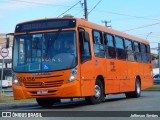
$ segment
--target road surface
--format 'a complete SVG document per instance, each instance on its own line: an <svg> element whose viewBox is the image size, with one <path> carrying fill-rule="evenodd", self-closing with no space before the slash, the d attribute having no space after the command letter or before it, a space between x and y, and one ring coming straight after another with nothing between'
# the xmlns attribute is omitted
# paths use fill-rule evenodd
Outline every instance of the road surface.
<svg viewBox="0 0 160 120"><path fill-rule="evenodd" d="M74 99L73 103L69 100L62 100L62 103L60 103L56 104L49 108L42 108L41 106L25 107L12 109L15 110L25 110L48 111L160 111L160 91L143 91L140 98L136 98L126 99L125 95L124 94L112 95L107 95L106 98L105 102L104 102L100 104L92 105L88 105L86 104L84 99Z"/></svg>
<svg viewBox="0 0 160 120"><path fill-rule="evenodd" d="M43 118L39 118L36 120L50 120L48 119L57 120L81 120L85 119L90 120L117 120L128 120L131 115L145 115L143 114L155 115L155 118L148 118L149 120L151 119L158 120L157 116L160 117L160 91L143 91L141 96L140 98L136 98L126 99L125 95L124 94L114 95L107 95L106 100L106 101L100 104L94 105L87 105L84 100L85 99L76 99L72 102L69 100L62 100L62 103L60 103L56 104L49 108L42 108L41 106L34 104L33 106L17 107L10 109L8 109L8 111L12 112L25 113L27 112L32 113L41 113ZM146 119L137 117L136 120L142 119ZM77 115L76 117L75 119L75 115ZM7 110L6 108L5 111L7 111ZM14 120L13 117L12 120ZM136 112L141 112L139 113ZM119 117L116 116L121 116Z"/></svg>

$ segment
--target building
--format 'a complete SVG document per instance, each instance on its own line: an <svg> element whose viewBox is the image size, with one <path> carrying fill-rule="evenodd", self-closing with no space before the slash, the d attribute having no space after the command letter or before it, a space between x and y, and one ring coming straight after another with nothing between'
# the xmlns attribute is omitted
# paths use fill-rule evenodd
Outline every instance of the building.
<svg viewBox="0 0 160 120"><path fill-rule="evenodd" d="M1 47L5 47L6 44L6 34L1 34L0 32L0 45ZM14 45L13 44L13 36L9 36L11 35L7 36L8 37L10 38L10 46Z"/></svg>
<svg viewBox="0 0 160 120"><path fill-rule="evenodd" d="M11 80L12 78L12 50L13 40L13 36L8 36L10 40L10 45L8 49L9 51L9 55L5 58L4 59L4 66L3 64L4 71L3 80ZM4 47L6 47L6 34L0 34L0 50ZM3 57L0 55L0 77L1 79L2 64Z"/></svg>

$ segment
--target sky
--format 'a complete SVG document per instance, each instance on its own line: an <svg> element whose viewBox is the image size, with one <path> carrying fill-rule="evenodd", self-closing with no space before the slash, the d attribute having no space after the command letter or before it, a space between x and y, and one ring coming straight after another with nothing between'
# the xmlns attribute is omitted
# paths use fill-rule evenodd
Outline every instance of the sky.
<svg viewBox="0 0 160 120"><path fill-rule="evenodd" d="M160 42L160 6L160 0L87 0L88 8L89 16L88 14L89 21L99 24L103 26L105 25L102 21L110 21L112 22L107 24L116 30L145 39L149 39L151 46L151 48L157 48L158 46L158 42ZM44 18L52 18L59 17L57 16L63 17L63 15L68 14L72 15L75 17L80 18L84 18L83 4L84 0L0 0L0 33L13 33L15 28L16 24L27 21L32 20ZM157 53L157 50L152 50L152 53ZM70 8L75 5L76 6L71 9ZM65 12L65 14L61 15L61 14Z"/></svg>

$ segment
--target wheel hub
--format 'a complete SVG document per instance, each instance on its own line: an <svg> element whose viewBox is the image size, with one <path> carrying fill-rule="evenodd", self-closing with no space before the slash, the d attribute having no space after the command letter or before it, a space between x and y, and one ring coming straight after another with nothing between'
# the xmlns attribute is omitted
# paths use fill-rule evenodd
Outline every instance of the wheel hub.
<svg viewBox="0 0 160 120"><path fill-rule="evenodd" d="M137 93L140 94L140 86L141 85L137 84Z"/></svg>
<svg viewBox="0 0 160 120"><path fill-rule="evenodd" d="M97 85L95 85L95 97L98 98L101 96L101 90L99 86Z"/></svg>

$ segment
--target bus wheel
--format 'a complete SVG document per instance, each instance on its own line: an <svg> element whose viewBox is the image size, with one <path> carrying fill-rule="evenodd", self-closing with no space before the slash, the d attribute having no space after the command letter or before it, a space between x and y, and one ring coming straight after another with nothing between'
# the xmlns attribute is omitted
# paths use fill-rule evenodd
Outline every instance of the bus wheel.
<svg viewBox="0 0 160 120"><path fill-rule="evenodd" d="M95 89L95 95L94 96L90 96L85 98L87 104L97 104L101 103L104 99L104 90L102 82L98 79L96 80Z"/></svg>
<svg viewBox="0 0 160 120"><path fill-rule="evenodd" d="M136 98L140 97L141 93L141 84L139 78L136 78L135 89L135 91L133 92L129 92L125 93L126 97L129 98Z"/></svg>
<svg viewBox="0 0 160 120"><path fill-rule="evenodd" d="M39 105L43 107L51 107L54 103L59 102L60 102L60 99L48 98L36 98L36 100L38 104Z"/></svg>

